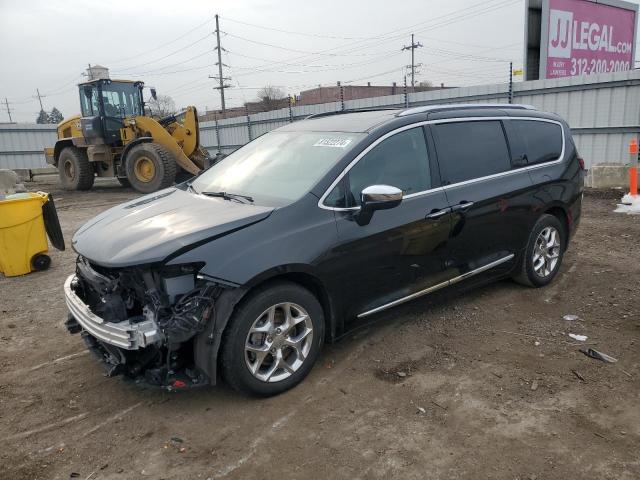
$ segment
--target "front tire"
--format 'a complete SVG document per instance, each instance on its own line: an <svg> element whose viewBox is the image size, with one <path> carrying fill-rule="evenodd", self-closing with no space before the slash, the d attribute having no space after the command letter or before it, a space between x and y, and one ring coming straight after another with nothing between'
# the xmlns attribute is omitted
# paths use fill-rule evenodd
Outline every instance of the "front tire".
<svg viewBox="0 0 640 480"><path fill-rule="evenodd" d="M227 383L237 391L258 396L269 396L281 393L297 385L310 371L318 356L324 340L324 317L321 305L312 293L296 284L288 282L277 282L266 286L250 294L239 306L234 313L226 329L223 341L221 359L223 376Z"/></svg>
<svg viewBox="0 0 640 480"><path fill-rule="evenodd" d="M142 143L132 148L126 158L126 175L129 182L134 189L143 193L151 193L169 187L173 185L176 173L176 162L171 152L161 145L156 143Z"/></svg>
<svg viewBox="0 0 640 480"><path fill-rule="evenodd" d="M545 214L539 218L530 234L519 271L514 277L515 281L524 285L535 287L545 286L552 282L560 268L567 243L566 230L556 216Z"/></svg>
<svg viewBox="0 0 640 480"><path fill-rule="evenodd" d="M95 173L93 167L89 161L87 155L86 150L82 150L75 147L65 147L60 153L58 161L58 169L61 186L66 190L89 190L93 185L95 178Z"/></svg>
<svg viewBox="0 0 640 480"><path fill-rule="evenodd" d="M129 178L123 177L117 177L117 179L121 186L127 188L131 188L131 184L128 179Z"/></svg>

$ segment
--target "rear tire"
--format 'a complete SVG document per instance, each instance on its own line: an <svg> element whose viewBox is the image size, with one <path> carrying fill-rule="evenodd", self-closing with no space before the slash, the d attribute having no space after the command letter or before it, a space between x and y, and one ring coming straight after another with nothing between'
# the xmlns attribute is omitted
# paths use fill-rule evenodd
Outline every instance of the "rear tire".
<svg viewBox="0 0 640 480"><path fill-rule="evenodd" d="M166 148L159 144L155 143L142 143L132 148L125 160L127 178L132 187L136 190L143 193L149 193L169 187L173 185L176 173L177 166L175 158Z"/></svg>
<svg viewBox="0 0 640 480"><path fill-rule="evenodd" d="M516 282L531 287L540 287L545 286L552 282L560 269L567 242L566 230L557 217L547 214L543 214L536 223L530 234L523 256L519 271L513 277Z"/></svg>
<svg viewBox="0 0 640 480"><path fill-rule="evenodd" d="M89 190L93 185L95 178L95 173L93 167L88 159L86 151L73 147L65 147L60 153L58 161L58 169L60 181L63 188L67 190Z"/></svg>
<svg viewBox="0 0 640 480"><path fill-rule="evenodd" d="M295 386L309 373L317 358L324 340L324 317L321 305L312 293L296 284L288 282L276 282L263 287L248 295L235 310L225 330L221 353L221 364L223 376L227 383L237 391L258 396L272 396L283 392Z"/></svg>

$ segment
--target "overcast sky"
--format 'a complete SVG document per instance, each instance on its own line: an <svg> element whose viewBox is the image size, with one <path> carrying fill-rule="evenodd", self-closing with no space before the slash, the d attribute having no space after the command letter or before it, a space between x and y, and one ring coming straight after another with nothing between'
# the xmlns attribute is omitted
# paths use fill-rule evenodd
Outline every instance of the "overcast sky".
<svg viewBox="0 0 640 480"><path fill-rule="evenodd" d="M337 81L354 84L402 84L406 65L410 63L410 53L400 49L409 44L412 31L424 47L416 50L416 63L422 63L415 81L429 81L437 85L472 85L505 82L508 77L508 61L513 60L515 69L522 66L523 48L524 0L357 0L296 1L292 0L134 0L0 0L0 99L8 98L15 122L34 122L39 110L36 89L41 91L44 109L48 111L55 105L66 117L79 112L77 86L88 63L110 67L112 78L140 79L160 93L172 96L178 106L195 105L202 110L220 108L219 94L208 75L217 75L214 13L219 13L226 75L234 88L227 92L228 106L235 106L255 99L258 87L275 84L291 95L318 85L333 85ZM3 106L0 110L0 122L9 120Z"/></svg>

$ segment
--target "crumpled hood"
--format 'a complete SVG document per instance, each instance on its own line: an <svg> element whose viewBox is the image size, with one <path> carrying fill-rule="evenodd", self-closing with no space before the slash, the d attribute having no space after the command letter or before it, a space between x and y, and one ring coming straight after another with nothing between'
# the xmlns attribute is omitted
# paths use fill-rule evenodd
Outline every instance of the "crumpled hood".
<svg viewBox="0 0 640 480"><path fill-rule="evenodd" d="M158 262L180 249L201 241L206 241L246 227L267 218L275 208L252 205L195 194L175 188L168 188L136 199L112 208L95 217L82 226L75 234L72 241L74 249L81 255L93 262L106 267L120 267Z"/></svg>

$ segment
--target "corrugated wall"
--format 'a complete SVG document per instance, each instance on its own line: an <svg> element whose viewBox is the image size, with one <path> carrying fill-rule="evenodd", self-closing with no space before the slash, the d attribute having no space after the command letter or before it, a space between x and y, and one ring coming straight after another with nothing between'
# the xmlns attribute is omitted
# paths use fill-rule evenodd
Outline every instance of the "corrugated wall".
<svg viewBox="0 0 640 480"><path fill-rule="evenodd" d="M17 169L22 169L37 168L46 166L43 151L45 147L54 145L57 137L56 132L56 127L51 125L23 124L0 124L0 168Z"/></svg>
<svg viewBox="0 0 640 480"><path fill-rule="evenodd" d="M514 83L514 102L534 105L539 109L556 113L566 119L572 128L577 145L588 166L608 163L613 164L624 164L628 162L627 147L629 140L640 132L640 70L549 80L542 80ZM339 101L326 104L299 106L255 114L248 117L237 117L216 122L204 122L200 124L202 144L213 154L218 150L229 153L262 134L293 121L301 119L311 114L340 110L342 106ZM25 125L0 125L0 168L33 168L46 166L42 150L46 146L53 146L55 139L55 128L49 126ZM444 103L507 103L508 84L499 84L411 93L406 96L410 106ZM344 109L359 109L384 106L393 107L403 107L405 103L404 95L393 95L344 102Z"/></svg>

